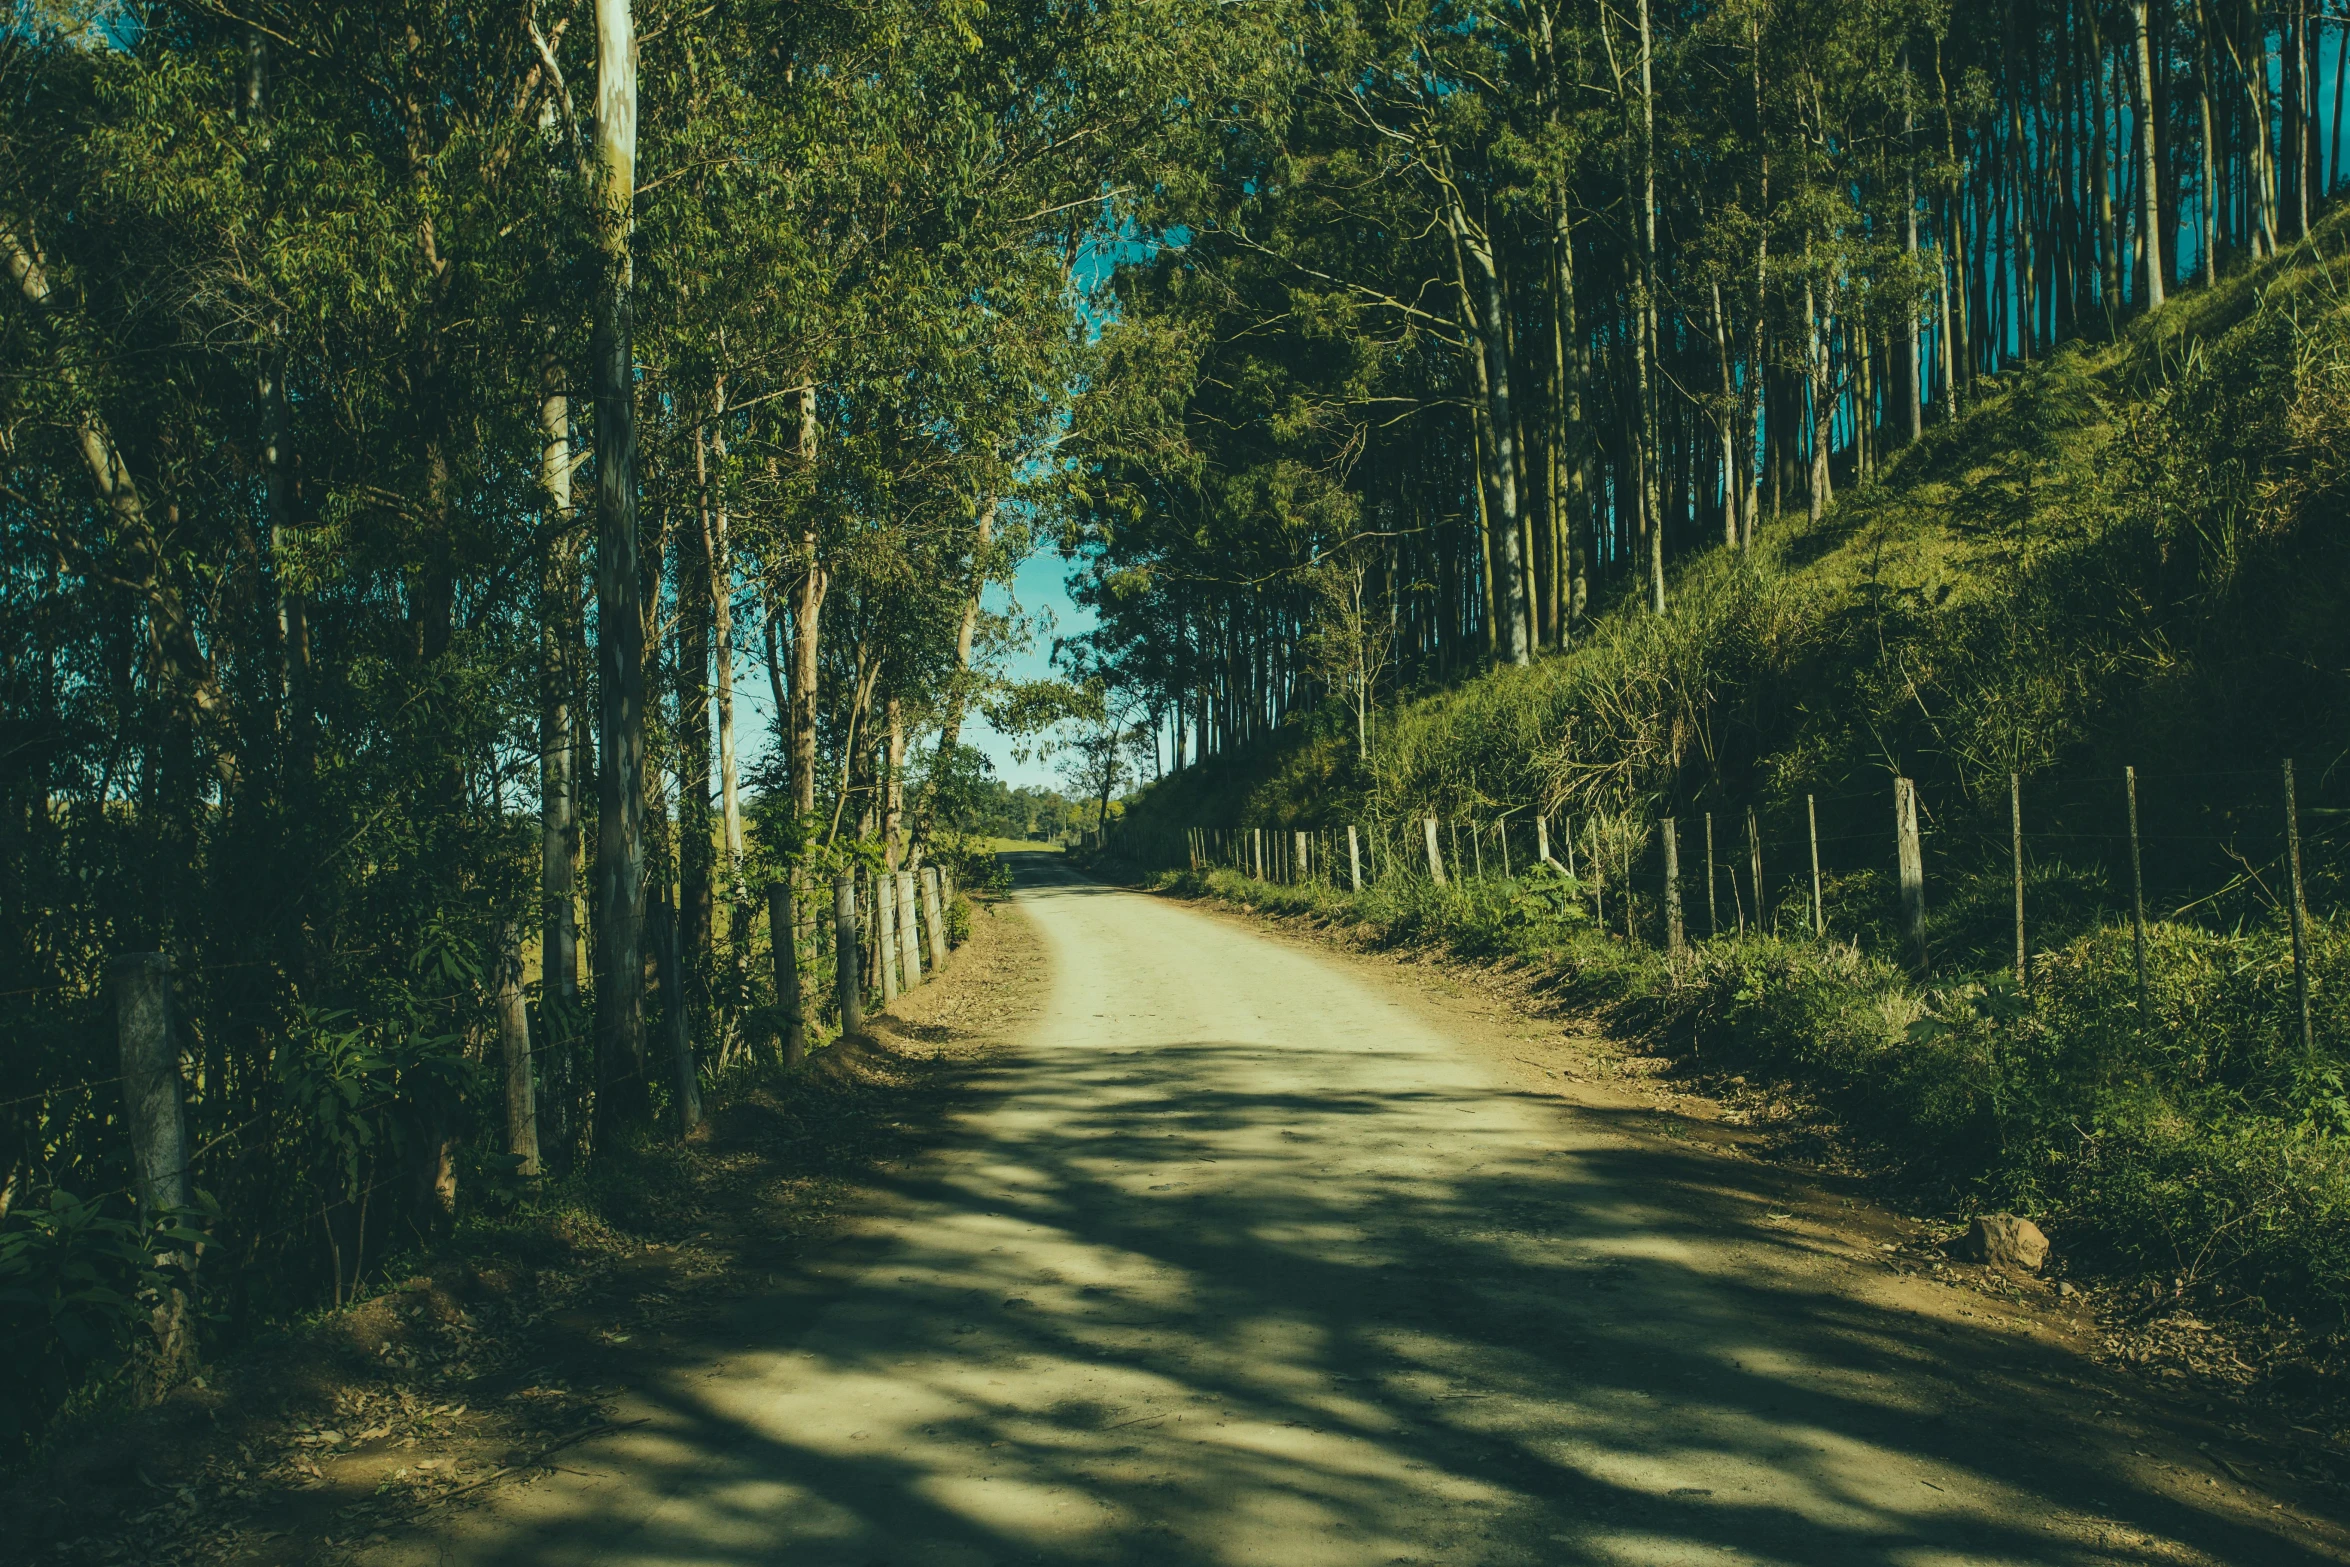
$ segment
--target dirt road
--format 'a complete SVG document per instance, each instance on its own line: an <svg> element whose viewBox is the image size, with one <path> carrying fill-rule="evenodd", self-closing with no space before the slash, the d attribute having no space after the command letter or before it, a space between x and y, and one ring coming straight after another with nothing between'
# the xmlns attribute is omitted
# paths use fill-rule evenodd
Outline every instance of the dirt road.
<svg viewBox="0 0 2350 1567"><path fill-rule="evenodd" d="M365 1555L370 1564L807 1564L812 1567L1115 1563L1277 1567L1467 1564L2313 1562L2341 1560L2337 1536L2187 1453L2150 1450L2113 1390L2044 1333L1989 1313L1927 1312L1879 1256L1863 1215L1803 1219L1754 1168L1531 1090L1449 1029L1438 1007L1353 961L1269 938L1230 918L1086 883L1043 864L1025 870L1016 907L1041 936L1052 975L1046 1000L930 1155L898 1173L838 1262L841 1281L812 1307L753 1304L621 1399L646 1425L570 1452L556 1474Z"/></svg>

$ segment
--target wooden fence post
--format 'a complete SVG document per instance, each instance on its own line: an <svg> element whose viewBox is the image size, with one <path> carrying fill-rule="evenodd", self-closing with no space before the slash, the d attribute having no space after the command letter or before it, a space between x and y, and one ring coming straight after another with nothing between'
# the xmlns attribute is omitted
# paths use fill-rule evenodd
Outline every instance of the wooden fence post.
<svg viewBox="0 0 2350 1567"><path fill-rule="evenodd" d="M1443 859L1439 849L1436 819L1431 816L1422 818L1423 823L1426 857L1431 878L1436 885L1443 886L1447 884Z"/></svg>
<svg viewBox="0 0 2350 1567"><path fill-rule="evenodd" d="M2020 774L2011 771L2011 851L2013 876L2014 972L2018 988L2028 987L2027 950L2024 896L2023 839L2020 808Z"/></svg>
<svg viewBox="0 0 2350 1567"><path fill-rule="evenodd" d="M1549 843L1547 819L1547 813L1536 813L1537 841L1537 860L1548 863L1552 857Z"/></svg>
<svg viewBox="0 0 2350 1567"><path fill-rule="evenodd" d="M1898 776L1895 780L1898 878L1910 940L1915 949L1918 968L1922 973L1931 966L1927 944L1924 884L1915 787L1913 780Z"/></svg>
<svg viewBox="0 0 2350 1567"><path fill-rule="evenodd" d="M1291 880L1301 885L1310 879L1312 871L1312 862L1310 854L1309 833L1297 830L1293 835L1293 850L1294 862Z"/></svg>
<svg viewBox="0 0 2350 1567"><path fill-rule="evenodd" d="M541 1173L541 1166L527 1004L522 989L522 958L519 928L510 920L499 925L496 1002L503 1071L508 1152L519 1160L518 1174L534 1177Z"/></svg>
<svg viewBox="0 0 2350 1567"><path fill-rule="evenodd" d="M1360 894L1363 884L1359 839L1357 827L1350 823L1347 828L1350 881L1350 892Z"/></svg>
<svg viewBox="0 0 2350 1567"><path fill-rule="evenodd" d="M1809 842L1815 939L1824 939L1824 914L1822 880L1820 867L1816 809L1816 796L1806 793Z"/></svg>
<svg viewBox="0 0 2350 1567"><path fill-rule="evenodd" d="M855 879L851 874L844 872L836 876L834 884L834 907L837 997L844 1035L862 1032L864 1026L862 996L863 975L858 939Z"/></svg>
<svg viewBox="0 0 2350 1567"><path fill-rule="evenodd" d="M170 959L165 952L123 954L110 966L116 1011L124 1109L131 1138L134 1185L143 1216L151 1225L169 1212L191 1206L192 1198L178 1047L172 1017ZM151 1318L155 1337L151 1392L160 1392L172 1382L193 1351L184 1295L173 1287ZM157 1261L193 1269L196 1257L173 1251Z"/></svg>
<svg viewBox="0 0 2350 1567"><path fill-rule="evenodd" d="M1756 906L1756 926L1759 934L1769 929L1768 907L1758 815L1756 809L1750 806L1747 813L1751 864L1752 889Z"/></svg>
<svg viewBox="0 0 2350 1567"><path fill-rule="evenodd" d="M2290 920L2297 1000L2305 1053L2314 1053L2314 1035L2305 934L2306 914L2293 761L2287 758L2282 768L2290 887Z"/></svg>
<svg viewBox="0 0 2350 1567"><path fill-rule="evenodd" d="M1591 882L1595 922L1604 932L1606 925L1604 906L1604 864L1600 856L1597 830L1587 820L1587 828L1593 841L1587 848L1587 860L1593 867ZM1568 838L1571 868L1571 850L1572 836L1570 831Z"/></svg>
<svg viewBox="0 0 2350 1567"><path fill-rule="evenodd" d="M2133 892L2133 937L2138 1003L2142 1013L2148 1004L2148 991L2143 881L2135 773L2134 766L2125 766L2125 787L2128 835Z"/></svg>
<svg viewBox="0 0 2350 1567"><path fill-rule="evenodd" d="M771 884L768 895L774 981L782 1016L781 1040L783 1064L788 1068L797 1067L804 1061L806 1052L806 1028L798 965L796 900L792 880L788 876Z"/></svg>
<svg viewBox="0 0 2350 1567"><path fill-rule="evenodd" d="M925 923L928 932L933 974L942 973L947 961L948 949L944 915L946 903L942 873L937 866L931 865L922 869Z"/></svg>
<svg viewBox="0 0 2350 1567"><path fill-rule="evenodd" d="M1709 923L1709 939L1719 938L1719 930L1716 883L1717 879L1713 813L1708 811L1704 813L1704 827L1707 907Z"/></svg>
<svg viewBox="0 0 2350 1567"><path fill-rule="evenodd" d="M898 935L904 988L910 991L926 981L922 963L920 922L917 912L918 899L915 874L910 870L900 870L895 875L898 909Z"/></svg>
<svg viewBox="0 0 2350 1567"><path fill-rule="evenodd" d="M1661 821L1663 856L1665 932L1668 957L1678 958L1684 948L1684 934L1677 843L1677 824L1674 818L1668 817Z"/></svg>
<svg viewBox="0 0 2350 1567"><path fill-rule="evenodd" d="M132 1143L134 1185L141 1208L151 1221L166 1211L190 1206L191 1196L181 1078L171 1004L171 964L166 952L124 954L112 964L124 1106Z"/></svg>
<svg viewBox="0 0 2350 1567"><path fill-rule="evenodd" d="M896 925L896 903L892 873L885 869L873 872L870 879L873 904L873 935L878 971L878 987L884 1009L890 1005L903 990L899 966L899 947Z"/></svg>

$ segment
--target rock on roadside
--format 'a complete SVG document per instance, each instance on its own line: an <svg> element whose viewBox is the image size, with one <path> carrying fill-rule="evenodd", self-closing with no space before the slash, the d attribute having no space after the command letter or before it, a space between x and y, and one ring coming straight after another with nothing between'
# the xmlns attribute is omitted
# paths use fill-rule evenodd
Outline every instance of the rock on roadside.
<svg viewBox="0 0 2350 1567"><path fill-rule="evenodd" d="M2032 1221L2003 1213L1976 1217L1959 1247L1960 1255L1967 1260L2037 1272L2046 1260L2051 1246L2043 1233Z"/></svg>

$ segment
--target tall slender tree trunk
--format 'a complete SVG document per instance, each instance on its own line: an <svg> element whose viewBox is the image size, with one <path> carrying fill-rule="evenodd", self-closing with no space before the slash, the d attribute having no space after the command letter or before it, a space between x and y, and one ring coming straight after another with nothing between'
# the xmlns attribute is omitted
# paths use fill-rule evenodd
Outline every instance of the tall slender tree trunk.
<svg viewBox="0 0 2350 1567"><path fill-rule="evenodd" d="M286 784L308 766L303 757L308 737L301 693L307 684L308 640L305 600L290 580L288 566L294 542L295 483L290 399L286 388L287 362L284 321L273 314L262 326L255 399L260 431L259 454L270 547L271 579L276 585L275 658L281 742L285 750ZM261 161L271 143L266 127L268 40L258 28L247 28L243 119L255 130L253 163L256 182L263 176Z"/></svg>
<svg viewBox="0 0 2350 1567"><path fill-rule="evenodd" d="M694 525L681 533L674 649L675 705L674 745L677 798L679 895L675 929L684 984L696 984L703 975L714 922L716 849L710 790L711 760L710 637L713 618L713 572L708 550L713 537L706 431L697 422L693 431L697 484Z"/></svg>
<svg viewBox="0 0 2350 1567"><path fill-rule="evenodd" d="M1490 235L1472 227L1456 191L1451 204L1452 232L1456 248L1456 269L1464 269L1463 257L1475 263L1480 300L1472 300L1465 269L1461 277L1464 326L1475 335L1477 347L1473 352L1484 409L1487 441L1481 451L1490 461L1489 486L1498 516L1487 520L1488 560L1495 535L1499 540L1498 580L1489 577L1490 615L1498 615L1498 624L1489 623L1488 644L1515 665L1530 662L1527 620L1528 600L1520 522L1520 492L1504 303L1497 256Z"/></svg>
<svg viewBox="0 0 2350 1567"><path fill-rule="evenodd" d="M2277 204L2270 125L2271 105L2267 82L2269 55L2264 18L2256 2L2248 8L2251 35L2247 40L2250 62L2241 69L2249 112L2246 130L2248 141L2245 162L2249 202L2248 227L2255 257L2273 256L2278 246L2276 214Z"/></svg>
<svg viewBox="0 0 2350 1567"><path fill-rule="evenodd" d="M547 536L539 586L540 689L541 943L542 1015L538 1066L546 1087L541 1110L540 1142L556 1174L568 1173L572 1146L570 1067L578 1023L578 946L576 868L580 844L576 768L578 719L573 710L579 640L580 546L572 525L570 417L561 363L550 349L542 360L540 414L542 436L541 479Z"/></svg>
<svg viewBox="0 0 2350 1567"><path fill-rule="evenodd" d="M1563 184L1553 190L1552 277L1553 372L1558 393L1555 407L1553 503L1563 535L1558 617L1560 646L1567 646L1588 602L1589 538L1588 458L1584 400L1589 367L1577 320L1572 223Z"/></svg>
<svg viewBox="0 0 2350 1567"><path fill-rule="evenodd" d="M2134 35L2141 196L2143 204L2142 226L2145 239L2145 298L2148 311L2159 311L2165 303L2165 259L2162 254L2161 192L2155 119L2156 103L2152 71L2147 0L2132 0L2131 12Z"/></svg>
<svg viewBox="0 0 2350 1567"><path fill-rule="evenodd" d="M960 729L967 708L976 631L981 610L995 523L1000 502L991 499L976 518L971 576L956 636L956 675L941 722L938 755L943 762L958 746Z"/></svg>
<svg viewBox="0 0 2350 1567"><path fill-rule="evenodd" d="M2106 61L2103 37L2098 25L2095 0L2082 0L2083 26L2089 40L2090 62L2086 74L2092 124L2088 142L2090 150L2090 177L2093 187L2091 210L2098 267L2099 304L2109 335L2119 314L2123 294L2112 189L2113 171L2108 152L2109 105L2106 93Z"/></svg>
<svg viewBox="0 0 2350 1567"><path fill-rule="evenodd" d="M903 773L906 749L902 710L899 698L892 693L885 701L886 730L884 756L882 835L885 864L893 872L905 862Z"/></svg>
<svg viewBox="0 0 2350 1567"><path fill-rule="evenodd" d="M1833 410L1830 381L1830 338L1833 328L1832 320L1823 320L1816 297L1816 281L1807 271L1804 298L1810 337L1809 370L1811 453L1809 488L1809 516L1816 523L1833 498L1830 464ZM1807 259L1810 246L1807 238Z"/></svg>
<svg viewBox="0 0 2350 1567"><path fill-rule="evenodd" d="M1769 378L1766 366L1767 295L1771 202L1771 165L1765 130L1760 38L1761 17L1759 9L1750 15L1753 110L1760 153L1757 215L1762 224L1757 240L1753 278L1745 386L1745 423L1740 469L1752 481L1740 541L1742 548L1751 546L1758 527L1762 502L1762 475L1754 469L1758 451L1763 451Z"/></svg>
<svg viewBox="0 0 2350 1567"><path fill-rule="evenodd" d="M1915 123L1909 55L1905 49L1901 58L1903 105L1903 161L1905 234L1904 249L1914 277L1920 247L1915 165ZM1906 417L1906 441L1913 443L1922 437L1924 360L1922 343L1923 299L1912 299L1906 306L1906 357L1904 367L1903 411Z"/></svg>
<svg viewBox="0 0 2350 1567"><path fill-rule="evenodd" d="M2284 143L2288 151L2288 168L2291 184L2291 230L2296 238L2307 235L2310 217L2308 108L2314 96L2309 84L2307 0L2294 0L2283 43L2287 56L2284 84L2286 94Z"/></svg>
<svg viewBox="0 0 2350 1567"><path fill-rule="evenodd" d="M645 681L636 484L636 429L633 374L633 281L629 250L634 191L636 111L636 51L629 0L595 0L598 70L595 138L602 254L591 351L596 407L598 598L600 691L596 1005L600 1071L597 1113L601 1129L641 1120L647 1112L643 1001Z"/></svg>
<svg viewBox="0 0 2350 1567"><path fill-rule="evenodd" d="M2213 75L2216 62L2206 10L2208 0L2194 0L2198 110L2201 134L2201 182L2198 201L2200 266L2202 280L2207 287L2218 280L2217 253L2220 241L2220 196L2218 134L2214 109Z"/></svg>
<svg viewBox="0 0 2350 1567"><path fill-rule="evenodd" d="M1649 608L1653 614L1663 615L1666 605L1664 517L1658 496L1659 431L1652 362L1658 347L1656 292L1657 242L1656 152L1653 75L1653 37L1649 0L1639 0L1640 62L1643 127L1643 235L1639 298L1638 391L1642 424L1642 503L1648 526Z"/></svg>
<svg viewBox="0 0 2350 1567"><path fill-rule="evenodd" d="M717 386L718 421L713 423L711 451L717 469L711 508L712 535L703 542L710 573L717 747L725 885L730 913L729 942L739 949L747 936L748 890L743 881L744 833L740 802L739 757L734 712L735 631L734 618L734 568L725 472L728 449L725 437L725 384L722 377Z"/></svg>
<svg viewBox="0 0 2350 1567"><path fill-rule="evenodd" d="M2337 32L2332 120L2325 138L2324 157L2325 179L2323 195L2330 200L2341 179L2341 161L2345 111L2350 108L2350 17L2336 18ZM2322 37L2318 46L2322 52Z"/></svg>
<svg viewBox="0 0 2350 1567"><path fill-rule="evenodd" d="M1723 509L1724 548L1737 549L1741 539L1741 484L1735 467L1734 426L1737 392L1732 362L1730 323L1723 307L1722 292L1718 276L1709 280L1720 386L1720 401L1714 417L1721 469L1721 489Z"/></svg>
<svg viewBox="0 0 2350 1567"><path fill-rule="evenodd" d="M1493 523L1489 506L1490 486L1487 454L1490 444L1482 415L1472 420L1472 453L1477 469L1474 478L1478 503L1477 517L1479 538L1477 559L1482 612L1481 627L1486 657L1490 662L1499 655L1499 620L1495 582L1493 542Z"/></svg>
<svg viewBox="0 0 2350 1567"><path fill-rule="evenodd" d="M817 727L821 612L829 581L820 559L816 520L812 512L803 521L795 565L798 575L794 590L790 709L791 777L795 812L803 823L812 823L816 809ZM818 435L816 395L812 386L801 393L799 442L801 463L811 474L816 466Z"/></svg>
<svg viewBox="0 0 2350 1567"><path fill-rule="evenodd" d="M2019 63L2018 32L2010 29L2007 50L2009 149L2007 172L2011 196L2012 235L2016 248L2016 271L2018 315L2016 338L2019 356L2028 361L2038 349L2039 294L2032 169L2024 117L2028 77Z"/></svg>

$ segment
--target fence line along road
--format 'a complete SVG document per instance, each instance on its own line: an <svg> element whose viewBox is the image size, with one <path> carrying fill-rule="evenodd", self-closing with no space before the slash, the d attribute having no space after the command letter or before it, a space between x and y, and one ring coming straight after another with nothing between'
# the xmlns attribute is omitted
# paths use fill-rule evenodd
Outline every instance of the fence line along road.
<svg viewBox="0 0 2350 1567"><path fill-rule="evenodd" d="M2313 807L2322 830L2305 834L2292 761L2271 772L2236 770L2146 776L2130 765L2116 774L2004 779L2005 788L1953 795L1938 814L1915 780L1896 775L1884 785L1745 801L1700 797L1685 813L1575 812L1482 802L1476 810L1429 810L1332 822L1170 827L1148 821L1113 820L1102 837L1107 852L1149 870L1230 870L1259 881L1361 892L1404 878L1451 889L1558 874L1591 900L1593 918L1630 941L1678 952L1686 940L1686 861L1699 867L1707 939L1761 929L1825 940L1833 933L1879 936L1922 976L1963 955L1977 971L2008 967L2019 987L2032 983L2029 915L2035 901L2110 910L2128 921L2141 1006L2148 992L2148 926L2154 918L2221 931L2280 915L2290 931L2296 1008L2304 1049L2316 1044L2310 998L2309 888L2314 881L2337 900L2350 876L2350 807ZM1948 896L1938 919L1929 894L1938 882ZM1765 872L1769 863L1794 868L1775 884Z"/></svg>

